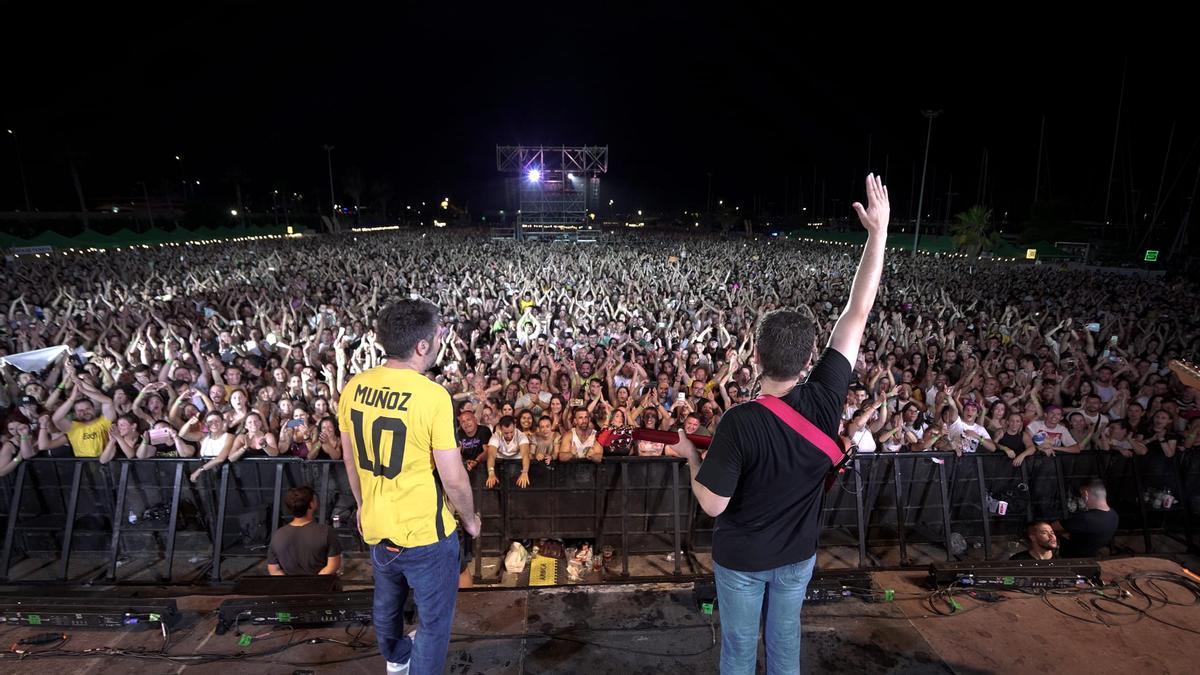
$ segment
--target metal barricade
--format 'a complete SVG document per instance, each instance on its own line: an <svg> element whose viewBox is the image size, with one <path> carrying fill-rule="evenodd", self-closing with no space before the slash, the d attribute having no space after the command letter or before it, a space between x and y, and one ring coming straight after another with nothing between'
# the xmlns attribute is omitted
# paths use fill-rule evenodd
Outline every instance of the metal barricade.
<svg viewBox="0 0 1200 675"><path fill-rule="evenodd" d="M40 457L24 462L0 481L2 532L0 578L8 579L15 553L29 558L50 554L55 563L42 566L58 581L90 576L121 582L122 560L154 558L159 582L181 581L175 559L182 550L208 563L201 576L220 582L223 563L245 557L253 565L265 558L272 533L289 519L283 508L284 491L296 485L311 484L318 495L317 521L338 524L344 550L366 550L355 526L355 507L342 461L289 458L248 458L202 474L194 484L189 477L203 459L116 460L104 466L94 459ZM1195 517L1200 515L1200 459L1183 452L1172 458L1123 457L1114 453L1094 452L1046 457L1039 452L1017 467L1002 453L860 453L822 502L822 546L857 546L859 567L877 565L880 547L898 547L902 563L910 563L909 548L918 543L940 547L950 559L954 532L982 546L984 560L999 555L995 541L1019 539L1030 520L1066 518L1071 511L1070 497L1079 483L1096 476L1105 480L1113 507L1121 514L1121 532L1141 534L1146 552L1152 552L1155 534L1166 534L1192 547ZM483 535L474 542L474 576L483 579L483 556L502 557L512 540L549 538L593 540L598 551L608 544L619 551L619 578L630 577L629 556L676 552L670 576L698 569L692 553L711 549L713 520L700 510L690 488L690 471L681 458L609 457L599 464L584 461L531 466L529 489L515 486L520 462L498 461L496 488L485 488L486 472L481 466L470 474L477 508L483 519ZM101 574L71 568L73 554L84 551L107 556ZM1144 499L1148 490L1171 490L1176 502L1169 508L1156 508Z"/></svg>

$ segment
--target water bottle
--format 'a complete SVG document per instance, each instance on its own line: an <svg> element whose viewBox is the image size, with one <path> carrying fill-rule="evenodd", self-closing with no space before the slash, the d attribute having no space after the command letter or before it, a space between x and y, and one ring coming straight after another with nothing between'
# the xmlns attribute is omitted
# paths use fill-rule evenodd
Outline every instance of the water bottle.
<svg viewBox="0 0 1200 675"><path fill-rule="evenodd" d="M334 514L332 517L332 526L335 528L341 528L341 520L339 514Z"/></svg>
<svg viewBox="0 0 1200 675"><path fill-rule="evenodd" d="M128 515L128 521L130 525L135 525L138 521L137 513L131 510Z"/></svg>

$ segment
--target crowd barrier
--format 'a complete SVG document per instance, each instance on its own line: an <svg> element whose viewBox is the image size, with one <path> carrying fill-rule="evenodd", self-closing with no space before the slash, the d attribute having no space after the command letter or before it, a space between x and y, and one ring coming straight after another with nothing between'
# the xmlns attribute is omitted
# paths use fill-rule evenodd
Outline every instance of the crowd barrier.
<svg viewBox="0 0 1200 675"><path fill-rule="evenodd" d="M16 558L46 558L39 575L66 582L80 575L70 567L73 553L107 556L101 579L120 582L123 563L138 559L155 568L159 582L222 581L222 563L236 558L264 559L272 531L288 521L281 498L293 485L312 484L318 496L317 521L334 525L346 551L366 551L355 527L354 502L341 461L257 458L226 464L192 482L189 478L202 459L117 460L103 466L93 459L35 458L0 480L0 505L3 539L0 549L0 578L8 579ZM1003 454L979 453L958 457L949 452L859 454L822 500L822 546L857 546L859 567L878 565L873 551L896 546L904 563L913 544L934 544L950 559L962 554L965 541L981 549L984 560L995 555L994 541L1020 538L1028 521L1067 517L1075 487L1091 477L1104 478L1123 533L1141 535L1144 552L1154 552L1156 535L1164 535L1192 548L1194 518L1200 514L1200 459L1184 452L1172 457L1125 457L1103 452L1031 457L1018 469ZM618 555L605 574L629 578L629 556L677 552L668 576L684 575L687 556L712 548L713 520L700 510L690 491L690 472L680 458L606 458L602 463L578 462L531 465L531 487L517 488L518 461L497 462L498 487L485 488L482 466L471 474L477 510L483 519L483 535L473 543L475 577L484 579L483 557L501 557L512 540L551 538L591 540L597 551L610 545ZM185 579L176 573L176 557L185 555L202 569ZM1174 503L1167 509L1152 501L1169 489Z"/></svg>

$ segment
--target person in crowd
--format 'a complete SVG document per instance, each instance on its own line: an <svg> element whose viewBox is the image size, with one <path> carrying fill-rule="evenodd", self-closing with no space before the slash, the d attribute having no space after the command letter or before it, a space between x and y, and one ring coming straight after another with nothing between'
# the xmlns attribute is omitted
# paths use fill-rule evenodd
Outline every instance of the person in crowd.
<svg viewBox="0 0 1200 675"><path fill-rule="evenodd" d="M126 459L136 459L142 436L138 432L138 424L136 416L130 413L125 413L118 416L116 422L111 428L106 446L99 458L100 464L105 464L118 457Z"/></svg>
<svg viewBox="0 0 1200 675"><path fill-rule="evenodd" d="M76 457L100 457L108 443L109 430L116 416L111 399L80 379L74 379L71 393L63 403L55 411L52 419L55 426L67 436L70 446ZM103 414L97 416L97 405ZM73 420L66 417L73 412Z"/></svg>
<svg viewBox="0 0 1200 675"><path fill-rule="evenodd" d="M212 471L228 460L236 437L227 430L224 416L216 410L212 410L204 416L202 426L200 415L193 416L177 434L177 438L199 444L198 457L205 461L190 474L191 482L197 482L204 473Z"/></svg>
<svg viewBox="0 0 1200 675"><path fill-rule="evenodd" d="M464 464L468 472L487 460L487 446L493 435L490 429L478 423L477 417L473 408L463 405L457 416L458 424L456 430L456 435Z"/></svg>
<svg viewBox="0 0 1200 675"><path fill-rule="evenodd" d="M540 462L548 466L556 456L559 437L554 431L552 420L548 415L542 415L538 421L536 430L528 436L530 441L534 461Z"/></svg>
<svg viewBox="0 0 1200 675"><path fill-rule="evenodd" d="M8 423L5 435L0 442L0 478L16 470L21 462L34 457L35 448L30 425L22 420L13 420Z"/></svg>
<svg viewBox="0 0 1200 675"><path fill-rule="evenodd" d="M137 459L190 457L194 455L192 449L188 446L183 453L177 446L177 442L183 443L177 439L177 432L168 420L159 420L150 426L148 430L142 433L136 453Z"/></svg>
<svg viewBox="0 0 1200 675"><path fill-rule="evenodd" d="M1044 418L1028 423L1027 428L1037 449L1050 456L1057 452L1072 453L1080 452L1082 444L1072 436L1069 429L1061 423L1063 419L1063 409L1057 405L1049 405L1044 410Z"/></svg>
<svg viewBox="0 0 1200 675"><path fill-rule="evenodd" d="M274 434L268 431L266 423L260 413L256 411L248 413L243 423L244 431L236 437L230 456L230 461L237 461L244 457L275 457L279 456L278 442Z"/></svg>
<svg viewBox="0 0 1200 675"><path fill-rule="evenodd" d="M602 460L603 450L596 441L596 432L593 426L592 417L585 408L577 407L572 412L571 416L574 421L574 426L567 432L560 436L557 454L558 461L563 462L586 460L598 463Z"/></svg>
<svg viewBox="0 0 1200 675"><path fill-rule="evenodd" d="M498 459L521 462L521 470L516 480L517 487L526 488L530 485L529 474L531 452L529 439L521 432L517 430L515 421L511 415L505 415L499 419L496 432L494 432L486 447L487 451L487 467L488 477L484 484L489 488L495 487L499 481L494 465Z"/></svg>

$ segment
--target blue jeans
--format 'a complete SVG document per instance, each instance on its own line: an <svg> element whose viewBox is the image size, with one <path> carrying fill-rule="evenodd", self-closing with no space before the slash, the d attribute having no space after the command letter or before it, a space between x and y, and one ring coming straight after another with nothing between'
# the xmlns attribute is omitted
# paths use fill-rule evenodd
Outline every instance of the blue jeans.
<svg viewBox="0 0 1200 675"><path fill-rule="evenodd" d="M370 547L374 576L374 600L373 611L374 627L381 654L391 663L410 663L411 675L439 674L443 672L447 655L458 587L459 567L459 546L457 529L444 539L433 544L392 552L379 543ZM403 610L410 588L415 594L415 602L420 616L419 629L415 641L405 636Z"/></svg>
<svg viewBox="0 0 1200 675"><path fill-rule="evenodd" d="M767 674L800 673L800 645L801 625L800 614L807 586L812 576L816 555L806 561L759 572L743 572L725 568L714 562L722 640L720 659L721 675L751 674L755 673L760 619L765 613L765 629L764 636Z"/></svg>

